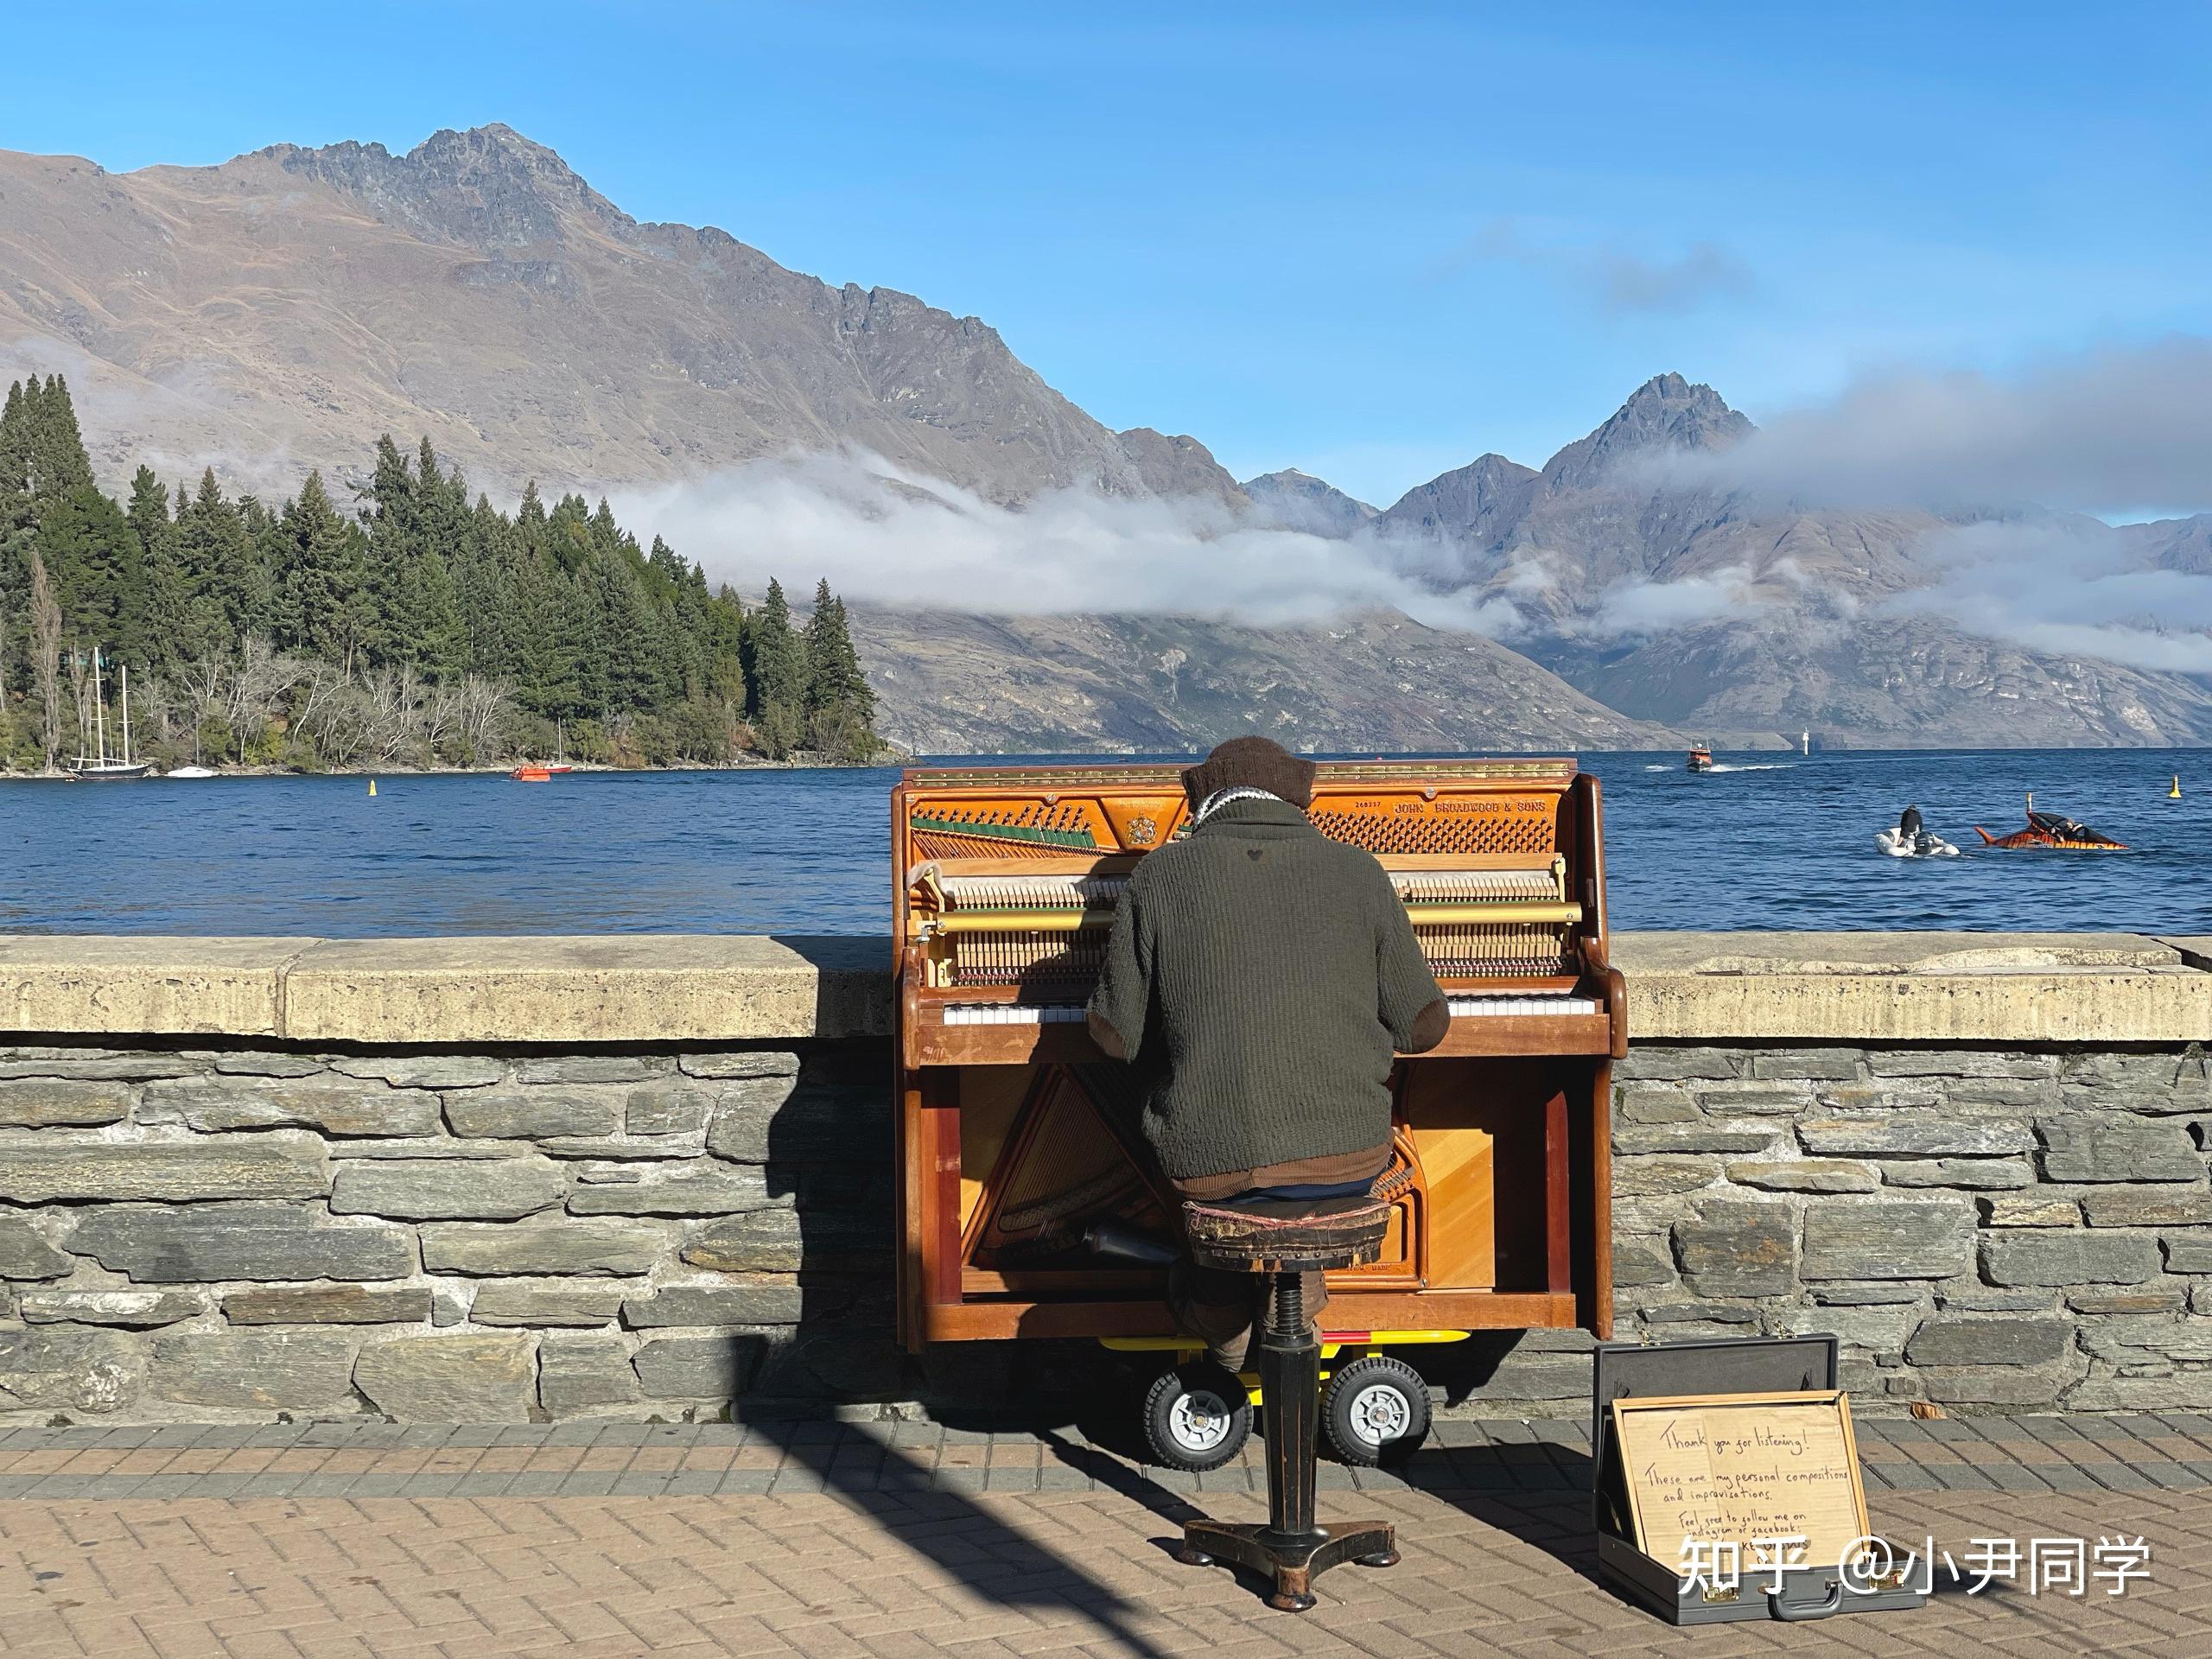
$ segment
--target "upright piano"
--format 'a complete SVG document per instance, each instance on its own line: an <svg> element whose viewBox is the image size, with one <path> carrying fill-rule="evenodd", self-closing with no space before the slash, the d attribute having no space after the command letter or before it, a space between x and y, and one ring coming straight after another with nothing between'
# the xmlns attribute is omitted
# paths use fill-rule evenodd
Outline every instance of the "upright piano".
<svg viewBox="0 0 2212 1659"><path fill-rule="evenodd" d="M1129 1066L1105 1058L1088 1037L1084 1012L1116 905L1135 861L1188 832L1179 769L1156 765L907 770L893 791L899 1327L905 1344L1013 1338L1170 1335L1161 1273L1095 1254L1085 1236L1098 1221L1173 1240L1178 1211L1136 1129L1139 1089ZM1308 815L1320 833L1371 851L1391 874L1452 1014L1441 1046L1394 1067L1394 1159L1375 1189L1395 1210L1382 1260L1330 1277L1332 1330L1573 1328L1611 1335L1609 1115L1611 1061L1626 1052L1625 995L1607 957L1599 785L1570 760L1322 763Z"/></svg>

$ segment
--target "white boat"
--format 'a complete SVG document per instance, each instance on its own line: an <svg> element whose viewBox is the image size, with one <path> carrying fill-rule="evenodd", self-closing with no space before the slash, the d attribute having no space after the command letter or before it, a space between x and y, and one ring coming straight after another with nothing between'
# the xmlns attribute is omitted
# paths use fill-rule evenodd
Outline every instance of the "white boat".
<svg viewBox="0 0 2212 1659"><path fill-rule="evenodd" d="M143 779L152 771L150 763L131 760L127 664L122 670L122 751L119 757L110 756L106 746L104 696L100 673L102 652L96 645L92 655L97 754L79 754L74 765L66 771L71 779L83 781L125 781Z"/></svg>
<svg viewBox="0 0 2212 1659"><path fill-rule="evenodd" d="M212 779L219 775L214 770L196 765L175 767L162 775L168 779Z"/></svg>
<svg viewBox="0 0 2212 1659"><path fill-rule="evenodd" d="M1893 857L1955 857L1960 855L1960 849L1926 830L1909 837L1895 827L1877 831L1876 841L1882 851Z"/></svg>

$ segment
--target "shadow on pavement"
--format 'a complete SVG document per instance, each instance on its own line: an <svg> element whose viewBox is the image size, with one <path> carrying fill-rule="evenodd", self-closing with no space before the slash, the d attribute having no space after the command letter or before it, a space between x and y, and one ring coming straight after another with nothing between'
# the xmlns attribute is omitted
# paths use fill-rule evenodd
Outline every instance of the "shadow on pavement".
<svg viewBox="0 0 2212 1659"><path fill-rule="evenodd" d="M876 1423L794 1425L784 1461L819 1477L823 1491L845 1496L906 1548L1002 1606L1039 1612L1065 1610L1090 1620L1100 1631L1146 1659L1167 1659L1170 1650L1158 1645L1137 1626L1147 1608L1099 1578L1074 1556L1037 1541L977 1497L935 1483L936 1470L897 1442L896 1425ZM1115 1459L1049 1428L1036 1431L1048 1457L1091 1475L1102 1484L1135 1499L1179 1528L1185 1505ZM1135 1541L1117 1529L1099 1541L1101 1549L1125 1547Z"/></svg>

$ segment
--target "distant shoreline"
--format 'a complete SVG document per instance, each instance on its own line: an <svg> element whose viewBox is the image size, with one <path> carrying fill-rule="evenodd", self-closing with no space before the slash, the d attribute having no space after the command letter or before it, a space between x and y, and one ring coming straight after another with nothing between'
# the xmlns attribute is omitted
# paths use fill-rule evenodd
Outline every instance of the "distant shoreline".
<svg viewBox="0 0 2212 1659"><path fill-rule="evenodd" d="M863 769L869 764L905 765L904 758L894 757L880 763L849 763L810 757L779 760L762 758L721 763L683 763L652 766L619 766L602 763L526 761L486 766L443 766L334 767L315 771L275 765L213 766L211 778L178 779L205 782L247 778L362 778L454 776L507 777L518 767L555 766L567 766L569 774L645 774L769 770ZM66 769L30 772L0 769L0 782L77 782ZM143 779L116 781L156 781L169 777L169 772L156 771Z"/></svg>

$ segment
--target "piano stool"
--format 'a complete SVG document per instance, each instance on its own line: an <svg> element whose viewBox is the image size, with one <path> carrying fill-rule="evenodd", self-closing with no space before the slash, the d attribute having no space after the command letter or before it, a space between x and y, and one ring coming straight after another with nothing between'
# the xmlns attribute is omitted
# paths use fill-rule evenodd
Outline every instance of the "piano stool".
<svg viewBox="0 0 2212 1659"><path fill-rule="evenodd" d="M1319 1343L1305 1313L1301 1274L1351 1268L1378 1259L1392 1213L1383 1201L1357 1197L1305 1200L1263 1200L1244 1205L1186 1203L1182 1210L1191 1257L1202 1268L1265 1275L1267 1316L1259 1337L1259 1373L1267 1409L1268 1521L1265 1524L1193 1521L1186 1523L1179 1560L1200 1567L1224 1560L1250 1568L1271 1579L1270 1605L1299 1612L1315 1606L1313 1577L1347 1560L1375 1568L1397 1564L1394 1526L1364 1520L1332 1530L1318 1524L1315 1514Z"/></svg>

